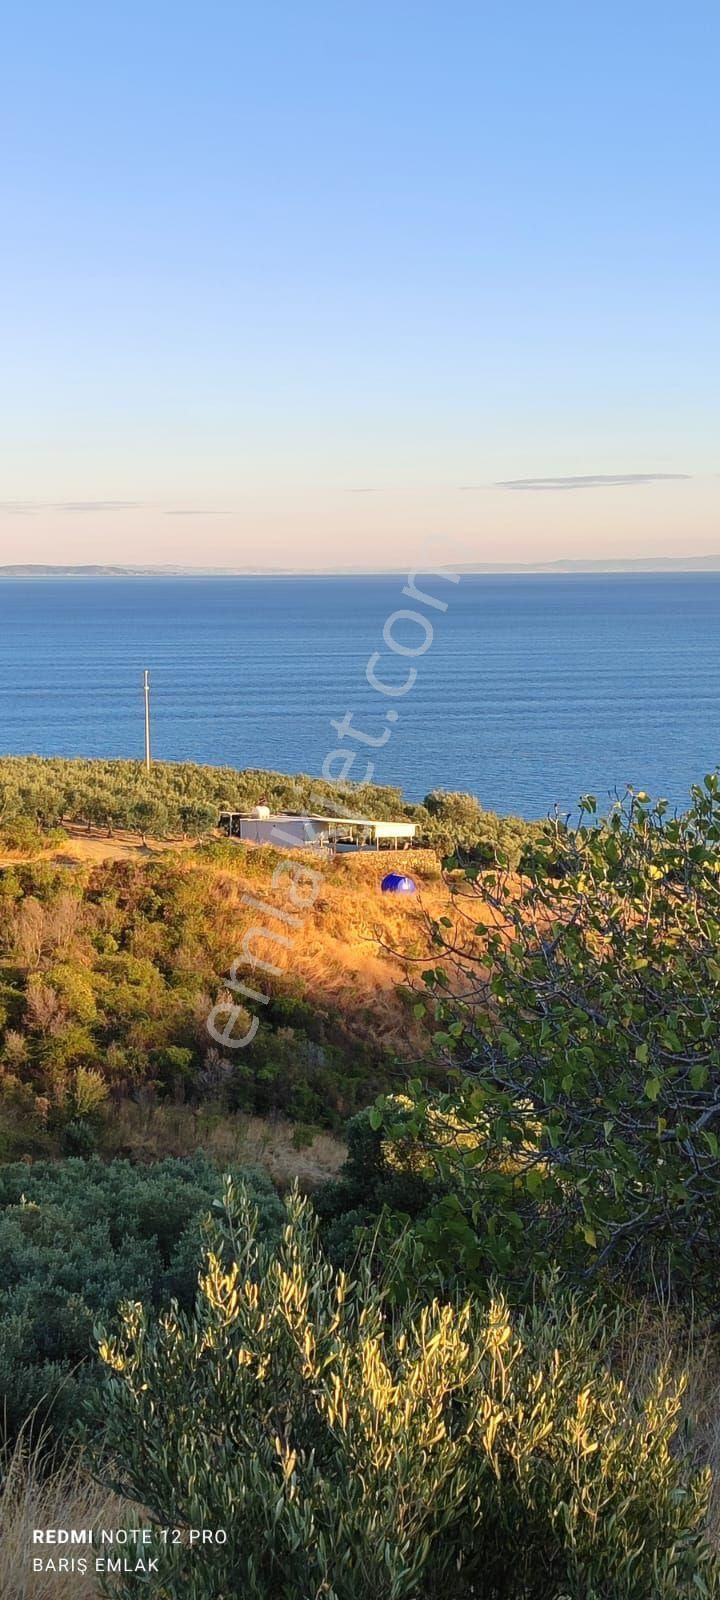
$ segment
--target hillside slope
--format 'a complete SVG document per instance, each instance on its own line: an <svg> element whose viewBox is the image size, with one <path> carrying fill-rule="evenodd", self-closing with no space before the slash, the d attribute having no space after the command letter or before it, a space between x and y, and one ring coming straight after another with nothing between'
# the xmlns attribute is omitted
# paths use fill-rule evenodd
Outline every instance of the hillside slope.
<svg viewBox="0 0 720 1600"><path fill-rule="evenodd" d="M225 843L130 858L76 863L61 848L58 858L16 862L0 870L0 1115L14 1153L26 1140L42 1149L60 1138L69 1149L91 1138L94 1118L108 1102L143 1096L176 1104L216 1103L231 1111L282 1115L331 1127L403 1078L408 1062L428 1054L428 1035L413 1010L411 991L432 959L431 920L451 912L451 894L432 851L383 852L318 861L301 853L282 857L270 848ZM382 877L395 866L412 874L418 889L412 896L382 893ZM232 972L257 998L239 996L243 1008L223 1041L229 1017L223 1001L239 1002L226 986ZM235 1042L249 1032L254 1035L244 1049Z"/></svg>

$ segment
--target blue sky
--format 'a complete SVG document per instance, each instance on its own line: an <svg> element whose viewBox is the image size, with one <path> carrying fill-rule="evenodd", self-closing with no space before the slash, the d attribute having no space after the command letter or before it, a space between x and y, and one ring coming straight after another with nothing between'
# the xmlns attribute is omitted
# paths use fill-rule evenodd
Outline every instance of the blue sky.
<svg viewBox="0 0 720 1600"><path fill-rule="evenodd" d="M364 556L374 565L409 559L436 538L461 559L537 559L578 555L709 552L718 549L718 93L720 13L714 4L503 4L303 3L91 6L44 2L5 13L0 93L3 194L0 536L4 560L134 560L312 565ZM494 485L539 478L600 480L577 488L506 489Z"/></svg>

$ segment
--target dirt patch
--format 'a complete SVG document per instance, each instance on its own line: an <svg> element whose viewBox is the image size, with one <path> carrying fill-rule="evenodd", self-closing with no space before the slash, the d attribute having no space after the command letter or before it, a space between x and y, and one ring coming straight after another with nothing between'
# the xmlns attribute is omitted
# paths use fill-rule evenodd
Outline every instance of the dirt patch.
<svg viewBox="0 0 720 1600"><path fill-rule="evenodd" d="M146 860L171 852L191 850L198 842L195 838L175 839L145 837L121 829L109 836L106 831L95 829L88 830L82 825L64 824L67 837L60 843L43 850L31 858L26 853L11 851L0 854L0 867L15 865L31 860L45 860L70 867L87 863L96 864L106 861Z"/></svg>
<svg viewBox="0 0 720 1600"><path fill-rule="evenodd" d="M144 1105L130 1099L114 1104L103 1126L102 1148L104 1154L128 1156L141 1162L151 1162L168 1156L185 1157L202 1150L223 1170L246 1166L262 1168L282 1190L297 1180L303 1190L309 1191L338 1174L347 1153L344 1143L332 1133L319 1130L299 1144L293 1125L281 1119L266 1119L241 1113L222 1113L207 1107Z"/></svg>

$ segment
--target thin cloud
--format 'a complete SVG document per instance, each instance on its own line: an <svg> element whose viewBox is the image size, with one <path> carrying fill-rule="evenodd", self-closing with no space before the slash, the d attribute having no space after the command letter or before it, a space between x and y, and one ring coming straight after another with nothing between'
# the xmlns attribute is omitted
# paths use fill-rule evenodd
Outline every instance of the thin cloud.
<svg viewBox="0 0 720 1600"><path fill-rule="evenodd" d="M142 508L142 503L137 501L92 500L88 501L71 501L55 503L52 508L61 512L91 512L136 510Z"/></svg>
<svg viewBox="0 0 720 1600"><path fill-rule="evenodd" d="M143 503L137 501L93 500L79 501L50 502L40 501L0 501L0 514L9 515L24 515L33 514L43 511L52 511L60 513L123 511L141 510Z"/></svg>
<svg viewBox="0 0 720 1600"><path fill-rule="evenodd" d="M215 508L192 507L190 508L172 508L165 511L166 516L188 516L192 517L199 516L227 516L232 515L232 512L227 510L219 510Z"/></svg>
<svg viewBox="0 0 720 1600"><path fill-rule="evenodd" d="M507 480L497 482L494 487L517 491L561 491L610 487L620 487L644 485L666 481L687 481L691 475L683 473L630 473L613 475L605 474Z"/></svg>

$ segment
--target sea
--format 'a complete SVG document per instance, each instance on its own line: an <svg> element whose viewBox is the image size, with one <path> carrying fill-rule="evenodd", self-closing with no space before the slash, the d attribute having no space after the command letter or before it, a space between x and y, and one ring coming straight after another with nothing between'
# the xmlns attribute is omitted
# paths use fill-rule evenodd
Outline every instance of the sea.
<svg viewBox="0 0 720 1600"><path fill-rule="evenodd" d="M622 574L604 575L471 575L455 583L435 574L416 579L420 597L404 594L403 576L177 576L7 579L0 582L0 753L142 758L144 730L143 671L150 671L153 755L158 759L258 768L363 779L400 787L412 801L437 788L470 791L490 810L532 818L558 808L573 812L582 793L594 792L601 804L631 783L682 808L691 786L720 761L720 574Z"/></svg>

